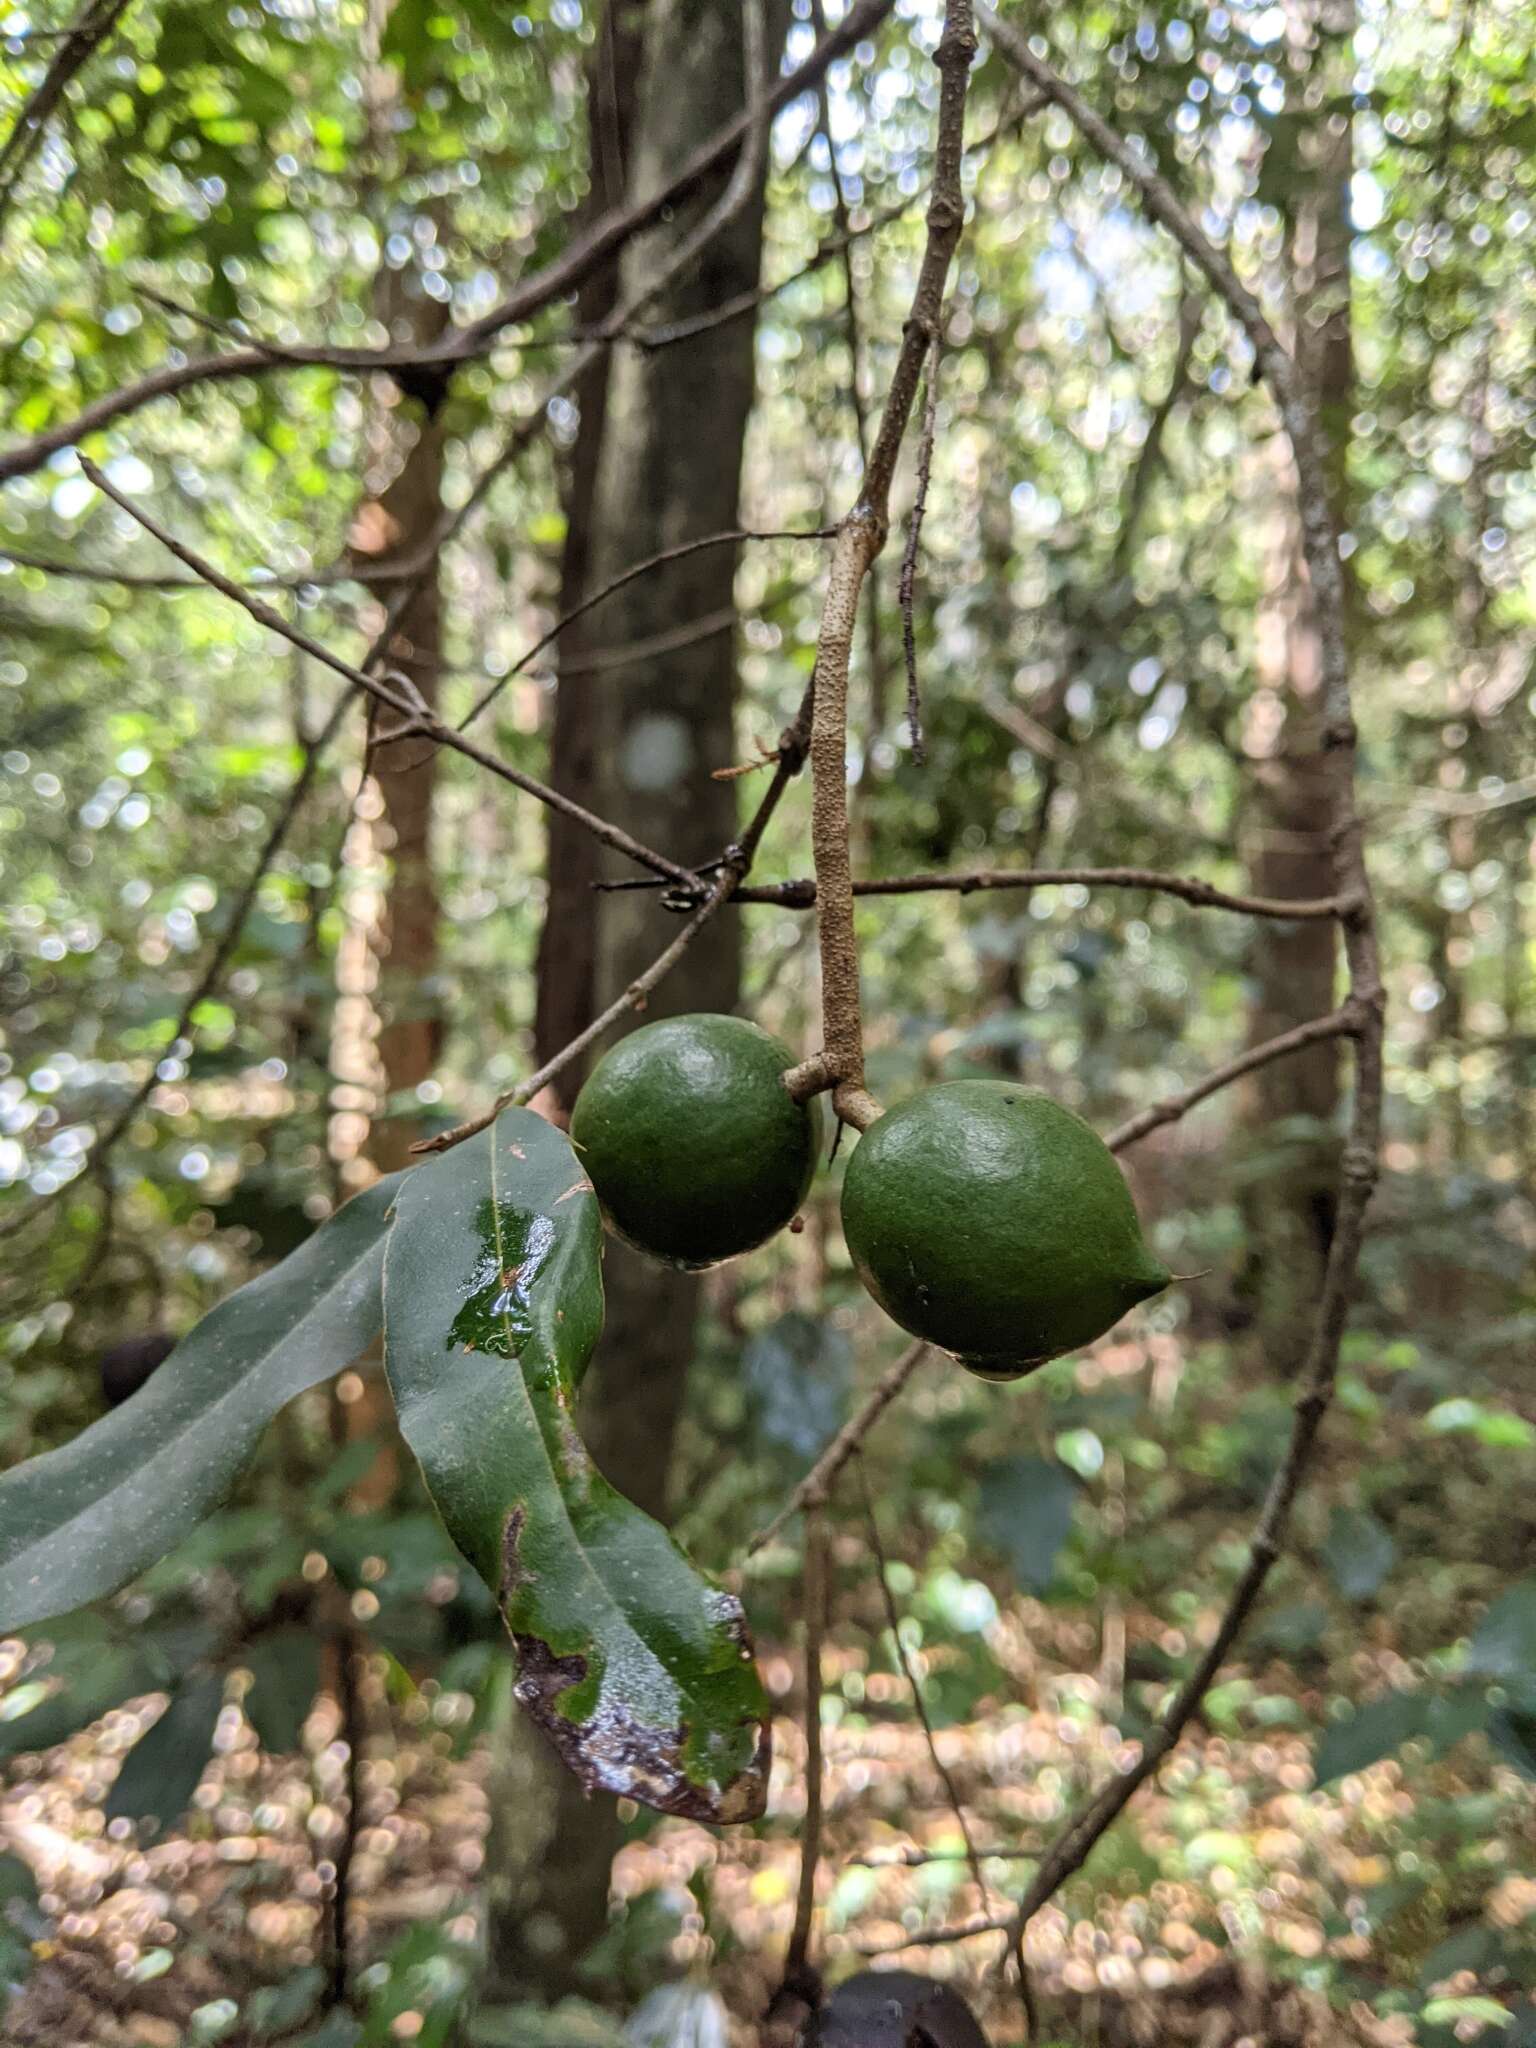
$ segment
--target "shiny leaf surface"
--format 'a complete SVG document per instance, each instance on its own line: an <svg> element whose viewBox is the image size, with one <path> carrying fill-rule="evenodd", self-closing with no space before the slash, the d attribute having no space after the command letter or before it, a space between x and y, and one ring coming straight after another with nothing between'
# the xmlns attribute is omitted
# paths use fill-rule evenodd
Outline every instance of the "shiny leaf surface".
<svg viewBox="0 0 1536 2048"><path fill-rule="evenodd" d="M451 1535L494 1592L518 1653L517 1696L582 1782L670 1811L712 1821L752 1819L764 1809L768 1752L766 1706L737 1601L702 1577L659 1525L615 1492L598 1473L574 1428L574 1393L602 1328L601 1229L596 1201L566 1137L529 1111L511 1109L490 1130L407 1177L400 1193L385 1266L386 1358L401 1424Z"/></svg>

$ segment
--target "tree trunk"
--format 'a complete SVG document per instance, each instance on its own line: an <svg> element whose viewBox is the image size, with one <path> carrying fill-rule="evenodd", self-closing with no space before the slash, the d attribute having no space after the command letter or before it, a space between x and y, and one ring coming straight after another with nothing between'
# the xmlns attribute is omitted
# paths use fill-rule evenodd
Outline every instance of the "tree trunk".
<svg viewBox="0 0 1536 2048"><path fill-rule="evenodd" d="M541 1065L582 1030L595 1009L597 923L593 886L599 875L597 842L584 829L557 813L548 814L547 901L536 966L535 1060ZM643 57L643 7L611 0L587 69L591 187L582 220L592 220L622 203L625 196L638 78ZM580 423L563 491L566 522L558 602L561 617L572 611L591 586L593 506L604 435L612 353L597 357L575 388ZM550 779L554 787L590 804L597 801L599 726L594 699L594 675L585 660L593 645L593 626L584 618L567 628L557 644L558 685L551 732ZM582 287L576 300L579 325L594 328L613 310L620 282L617 267L600 268ZM560 1110L568 1115L589 1063L578 1058L556 1079L551 1091Z"/></svg>
<svg viewBox="0 0 1536 2048"><path fill-rule="evenodd" d="M712 781L710 771L734 761L734 653L728 629L660 655L644 651L659 636L729 611L734 588L734 550L710 550L642 578L593 611L576 648L598 664L578 670L567 645L560 688L580 677L557 732L557 782L636 834L690 866L718 857L738 827L734 784ZM590 473L590 533L572 533L565 582L589 591L664 547L737 524L741 454L753 392L753 323L742 318L660 351L619 348L612 358ZM588 1800L547 1751L516 1741L505 1746L494 1803L517 1818L492 1844L488 1909L491 1979L500 1993L568 1988L577 1961L606 1925L609 1870L621 1833L617 1806L604 1795ZM611 1241L605 1258L606 1331L584 1389L582 1426L596 1461L616 1486L651 1513L665 1515L669 1462L692 1349L699 1282L645 1262ZM563 833L551 839L551 886L542 964L560 973L561 987L540 1000L541 1053L555 1049L652 959L676 929L650 890L592 896L595 874L632 875ZM740 11L699 0L651 0L637 88L628 190L649 190L743 102L745 69ZM761 188L691 266L646 309L658 323L687 318L755 285L761 264ZM739 988L739 926L729 913L712 923L651 1001L650 1016L733 1007ZM639 291L725 188L720 176L625 252L622 296ZM596 926L589 968L580 959L586 929ZM582 472L578 464L571 502L578 509Z"/></svg>
<svg viewBox="0 0 1536 2048"><path fill-rule="evenodd" d="M439 749L430 742L412 739L369 750L370 783L377 802L360 804L360 857L370 866L381 853L388 860L388 876L366 944L372 963L370 999L376 1035L374 1067L378 1101L361 1151L373 1173L385 1175L410 1163L410 1146L423 1130L413 1093L437 1068L444 1023L435 991L440 913L431 844ZM352 553L382 567L396 559L413 569L440 516L443 445L441 419L414 406L416 433L383 491L362 501L351 535ZM377 1509L393 1498L401 1467L398 1432L377 1346L346 1414L348 1438L378 1437L380 1454L348 1498L355 1509ZM440 577L435 559L403 613L388 649L387 664L408 677L430 708L437 704L442 659ZM420 343L436 339L446 327L446 310L425 296L405 302L397 273L382 272L378 300L392 331ZM404 405L383 425L381 459L388 460L409 429ZM380 606L390 606L402 586L387 581L373 587ZM378 730L378 706L370 705L369 738Z"/></svg>
<svg viewBox="0 0 1536 2048"><path fill-rule="evenodd" d="M1338 514L1344 513L1348 423L1353 380L1349 292L1351 131L1348 114L1336 111L1349 87L1355 0L1288 0L1292 86L1315 117L1296 143L1289 255L1295 349L1324 433ZM1243 1288L1255 1312L1262 1353L1270 1372L1290 1377L1300 1365L1308 1305L1317 1299L1332 1231L1336 1174L1337 1044L1329 1040L1257 1071L1246 1093L1245 1120L1265 1167L1247 1202L1248 1256ZM1251 721L1247 748L1256 758L1249 878L1252 891L1274 897L1318 897L1332 892L1332 870L1317 623L1300 555L1294 484L1287 465L1280 489L1275 600L1261 625L1259 714ZM1338 939L1331 921L1260 921L1251 948L1250 1041L1256 1043L1329 1010L1335 1001Z"/></svg>

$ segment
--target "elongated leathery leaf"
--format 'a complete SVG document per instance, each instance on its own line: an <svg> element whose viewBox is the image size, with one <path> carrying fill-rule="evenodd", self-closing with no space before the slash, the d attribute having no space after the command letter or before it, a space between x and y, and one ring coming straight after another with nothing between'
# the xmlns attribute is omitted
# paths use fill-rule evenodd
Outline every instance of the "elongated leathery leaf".
<svg viewBox="0 0 1536 2048"><path fill-rule="evenodd" d="M595 1469L572 1423L575 1389L600 1333L602 1236L596 1200L565 1136L531 1112L511 1109L483 1134L408 1176L399 1194L385 1265L386 1361L402 1428L451 1535L495 1594L518 1653L517 1696L583 1783L710 1822L754 1819L764 1808L768 1757L767 1709L737 1601L700 1575L659 1525L614 1491Z"/></svg>
<svg viewBox="0 0 1536 2048"><path fill-rule="evenodd" d="M216 1505L250 1457L267 1421L293 1397L345 1367L376 1335L380 1326L383 1244L398 1174L355 1197L287 1259L232 1294L200 1321L140 1391L61 1448L28 1461L0 1477L0 1635L113 1592L172 1548Z"/></svg>

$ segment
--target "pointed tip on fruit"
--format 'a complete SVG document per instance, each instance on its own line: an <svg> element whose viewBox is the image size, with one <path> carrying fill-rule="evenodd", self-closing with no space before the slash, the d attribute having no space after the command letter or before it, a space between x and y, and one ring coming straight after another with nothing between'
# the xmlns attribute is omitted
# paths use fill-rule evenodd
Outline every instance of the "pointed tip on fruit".
<svg viewBox="0 0 1536 2048"><path fill-rule="evenodd" d="M1176 1277L1150 1254L1130 1281L1130 1291L1135 1302L1145 1301L1164 1291L1174 1282Z"/></svg>

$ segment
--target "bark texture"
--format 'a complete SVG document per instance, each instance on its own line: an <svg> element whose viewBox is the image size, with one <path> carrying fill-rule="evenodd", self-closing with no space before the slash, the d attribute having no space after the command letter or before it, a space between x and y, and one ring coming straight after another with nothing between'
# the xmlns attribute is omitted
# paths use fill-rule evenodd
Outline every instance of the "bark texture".
<svg viewBox="0 0 1536 2048"><path fill-rule="evenodd" d="M734 645L729 629L666 654L646 654L648 642L730 609L736 564L732 550L712 549L640 580L597 608L564 645L554 745L556 784L689 866L716 858L737 830L736 788L709 775L734 760ZM753 326L744 318L654 353L622 346L613 352L604 389L586 395L570 495L572 527L562 574L566 603L669 545L736 525L742 449L753 392ZM614 1801L586 1797L545 1752L514 1736L504 1747L495 1805L518 1816L517 1840L493 1843L489 1932L492 1976L502 1991L569 1988L579 1958L606 1926L609 1867L621 1833ZM584 1389L582 1427L597 1462L616 1486L651 1513L666 1516L668 1468L693 1345L699 1282L647 1263L611 1241L605 1257L606 1329ZM542 951L538 1054L551 1054L651 960L674 930L652 890L592 896L591 879L633 871L558 831L551 834L549 910ZM708 0L652 0L643 11L643 56L617 59L636 82L625 173L629 193L651 189L744 100L745 74L741 13ZM761 261L761 184L738 215L646 311L657 323L685 319L756 285ZM649 1016L733 1008L740 984L738 920L714 920L664 983ZM724 191L728 170L626 251L619 288L627 301ZM594 80L594 114L623 133L622 86L605 103ZM604 40L634 31L637 9L619 6ZM770 45L776 59L788 10L770 7ZM567 1076L561 1098L568 1104L580 1080Z"/></svg>
<svg viewBox="0 0 1536 2048"><path fill-rule="evenodd" d="M1355 0L1288 0L1288 47L1294 85L1309 118L1296 134L1289 182L1296 193L1289 223L1289 266L1296 358L1323 433L1336 518L1342 527L1353 372L1349 286L1352 129L1346 112ZM1246 1202L1248 1257L1243 1282L1266 1365L1277 1376L1291 1377L1302 1363L1310 1305L1318 1299L1334 1222L1340 1089L1337 1040L1324 1040L1287 1061L1260 1068L1249 1085L1245 1107L1252 1145L1264 1164ZM1278 898L1327 896L1334 885L1321 646L1312 595L1302 564L1292 476L1288 464L1277 481L1276 586L1260 635L1260 709L1248 736L1255 763L1248 863L1252 893ZM1331 921L1282 923L1264 920L1256 928L1250 955L1249 1042L1259 1043L1333 1008L1338 969L1337 933Z"/></svg>

